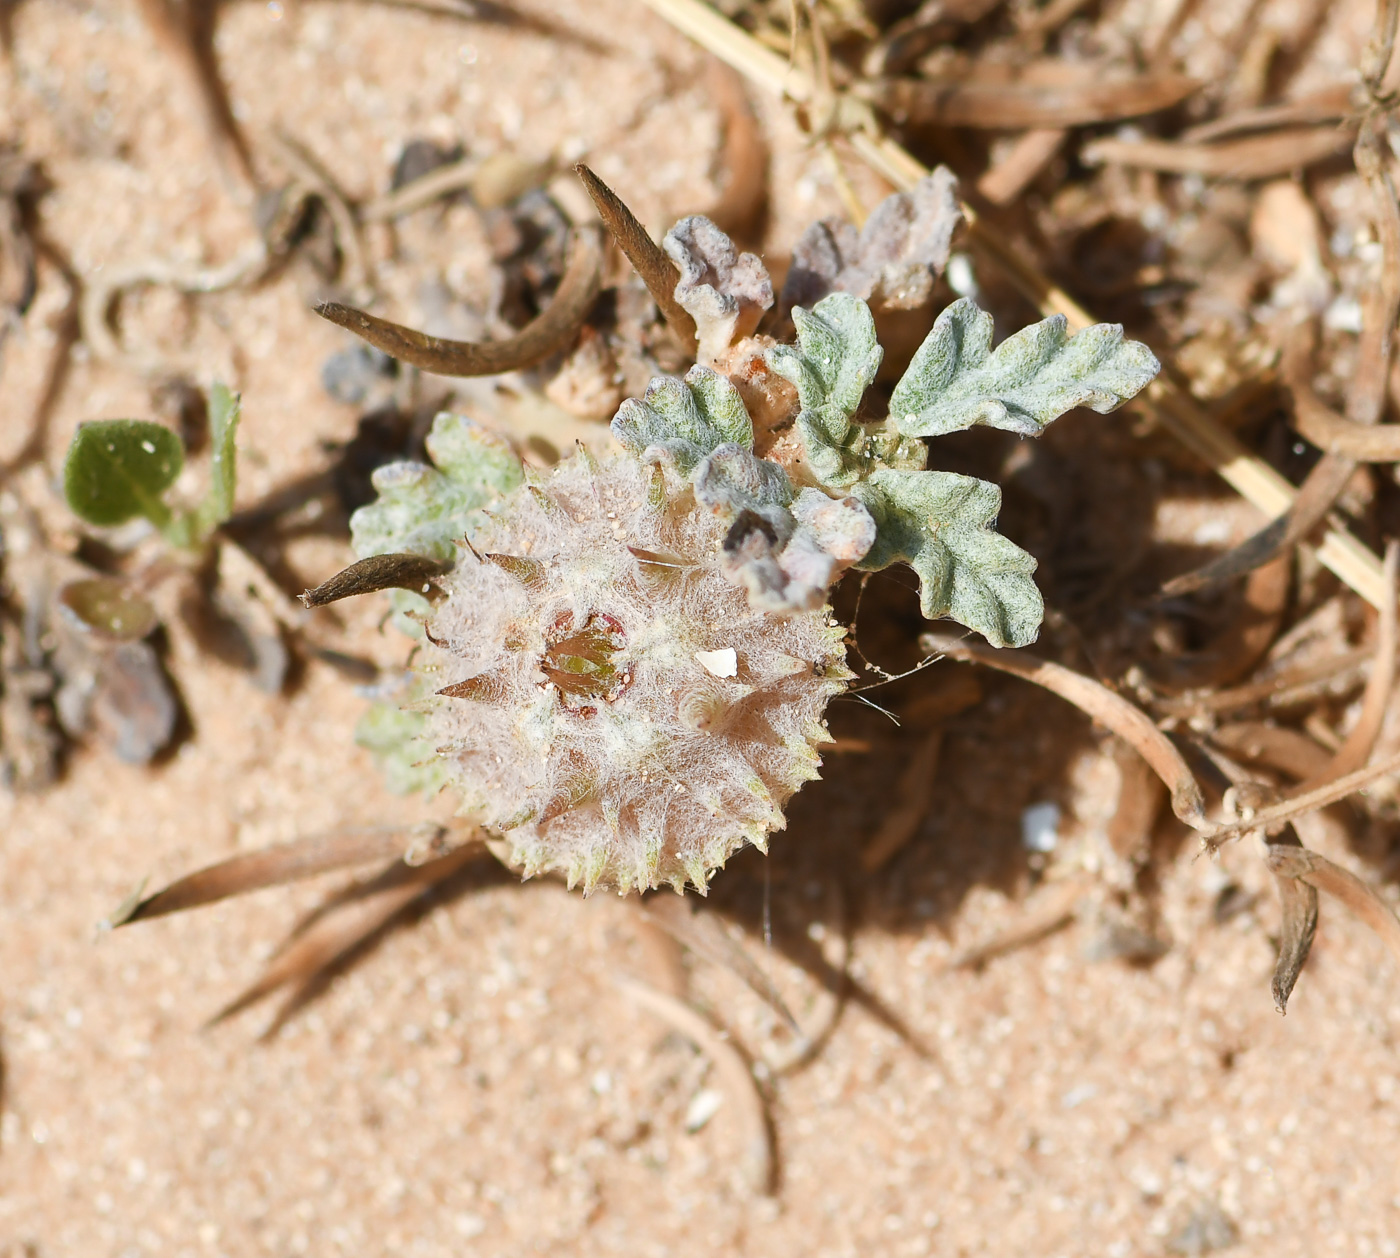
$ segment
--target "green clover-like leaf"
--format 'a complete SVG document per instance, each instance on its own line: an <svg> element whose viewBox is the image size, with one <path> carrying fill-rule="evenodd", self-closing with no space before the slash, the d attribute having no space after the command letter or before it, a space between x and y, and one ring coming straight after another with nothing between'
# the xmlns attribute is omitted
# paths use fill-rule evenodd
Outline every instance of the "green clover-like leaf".
<svg viewBox="0 0 1400 1258"><path fill-rule="evenodd" d="M1048 423L1069 410L1083 405L1103 414L1144 389L1161 367L1145 344L1124 339L1122 325L1096 324L1068 337L1066 317L1058 314L1013 334L992 352L993 318L964 297L943 311L891 396L890 414L900 432L909 437L937 436L982 424L1036 437Z"/></svg>
<svg viewBox="0 0 1400 1258"><path fill-rule="evenodd" d="M388 553L413 553L444 561L456 558L455 543L468 535L480 524L480 509L498 500L523 480L523 466L504 440L463 416L443 412L436 417L426 445L436 467L407 462L386 465L375 472L371 480L378 494L376 501L356 511L350 520L354 547L359 558Z"/></svg>
<svg viewBox="0 0 1400 1258"><path fill-rule="evenodd" d="M106 420L79 425L68 451L64 467L64 494L71 509L86 522L99 526L113 526L142 515L162 530L171 523L172 513L162 497L183 469L184 447L176 433L154 422L134 420Z"/></svg>
<svg viewBox="0 0 1400 1258"><path fill-rule="evenodd" d="M736 388L727 378L706 367L698 365L690 369L683 381L661 376L650 382L642 399L626 399L610 424L612 433L627 451L645 462L666 461L687 477L700 461L721 445L732 443L749 450L754 446L751 420Z"/></svg>
<svg viewBox="0 0 1400 1258"><path fill-rule="evenodd" d="M873 571L900 561L910 564L921 578L921 612L929 619L948 616L981 633L994 646L1023 646L1035 640L1043 614L1043 600L1032 578L1037 563L1032 556L990 528L1001 506L1001 490L993 484L952 472L919 472L880 468L852 491L866 505L878 525L875 543L858 566Z"/></svg>

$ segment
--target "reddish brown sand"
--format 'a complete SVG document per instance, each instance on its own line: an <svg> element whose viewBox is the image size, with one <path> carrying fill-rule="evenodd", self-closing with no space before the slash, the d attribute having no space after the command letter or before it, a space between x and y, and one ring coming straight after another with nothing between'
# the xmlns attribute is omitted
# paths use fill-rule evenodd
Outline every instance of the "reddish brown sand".
<svg viewBox="0 0 1400 1258"><path fill-rule="evenodd" d="M1081 923L976 971L944 972L954 951L1017 926L1060 891L1028 888L1015 830L1025 803L1069 797L1066 764L1094 741L1054 700L989 682L986 712L953 741L933 809L909 850L859 902L852 977L908 1025L905 1038L852 1002L816 1060L771 1088L781 1181L772 1199L744 1187L732 1101L693 1134L685 1123L719 1086L706 1059L619 993L614 977L646 972L632 917L616 900L506 883L456 899L389 937L268 1043L255 1043L264 1009L205 1032L201 1023L256 973L278 937L326 888L301 886L102 936L96 926L143 877L155 884L219 857L327 827L442 814L387 794L350 734L363 705L340 676L313 664L291 697L269 697L174 633L171 660L194 730L168 764L134 769L87 748L48 794L0 801L0 1254L5 1258L249 1254L1132 1255L1197 1251L1233 1237L1240 1256L1400 1253L1396 970L1375 939L1331 905L1286 1021L1267 995L1277 911L1257 854L1241 846L1199 861L1188 844L1164 863L1161 905L1170 952L1150 969L1092 959L1095 893L1086 894ZM532 5L599 44L355 3L227 4L220 17L218 53L254 147L277 125L306 144L355 197L381 191L399 144L418 135L535 155L585 153L652 226L710 203L718 118L705 101L702 57L639 5L622 0ZM0 93L0 134L17 139L53 180L44 223L83 276L157 256L225 261L249 238L248 213L210 155L186 81L156 47L131 0L45 0L20 6ZM273 283L187 306L162 293L126 303L126 335L143 344L189 348L244 392L242 503L321 463L320 442L349 435L355 415L321 393L319 365L345 338L309 314L310 273L296 267ZM832 871L869 836L908 752L854 715L849 727L894 753L831 757L828 780L807 789L775 857L771 890L775 930L828 943L839 930ZM4 348L0 456L18 447L43 373L63 285L45 268L38 305ZM79 419L150 412L149 386L138 374L79 357L48 440L48 471L25 482L38 497ZM776 158L773 248L788 248L803 223L838 206L823 163L765 101ZM819 1017L823 993L756 930L762 864L742 860L727 904L802 1019ZM757 1056L777 1034L763 1008L731 974L697 963L692 991ZM439 252L468 286L484 256L479 229L454 212ZM350 641L388 663L401 651L367 607L350 613ZM309 581L329 575L349 551L325 541L298 543L289 557ZM1228 874L1259 900L1219 926L1211 907ZM387 269L385 288L410 302L419 271ZM1093 864L1089 821L1064 839Z"/></svg>

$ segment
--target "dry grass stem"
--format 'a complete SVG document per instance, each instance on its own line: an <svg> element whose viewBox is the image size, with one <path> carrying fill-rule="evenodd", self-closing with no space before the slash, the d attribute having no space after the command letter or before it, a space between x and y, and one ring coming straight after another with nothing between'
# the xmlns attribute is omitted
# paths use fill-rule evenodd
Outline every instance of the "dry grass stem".
<svg viewBox="0 0 1400 1258"><path fill-rule="evenodd" d="M1212 848L1246 833L1270 830L1303 815L1337 802L1365 788L1378 779L1400 772L1400 753L1337 779L1326 786L1292 796L1278 803L1256 811L1248 818L1211 829L1202 835L1203 842Z"/></svg>
<svg viewBox="0 0 1400 1258"><path fill-rule="evenodd" d="M1006 154L982 175L977 184L978 192L992 204L1006 206L1015 202L1061 150L1069 133L1065 128L1036 128L1024 132Z"/></svg>
<svg viewBox="0 0 1400 1258"><path fill-rule="evenodd" d="M1261 722L1245 721L1224 725L1213 731L1210 737L1213 744L1246 761L1276 769L1299 781L1322 775L1331 760L1331 753L1308 735L1293 729Z"/></svg>
<svg viewBox="0 0 1400 1258"><path fill-rule="evenodd" d="M1325 771L1305 782L1300 792L1317 789L1359 769L1369 760L1382 730L1394 685L1396 671L1397 633L1397 570L1400 566L1400 544L1392 540L1387 547L1385 559L1385 575L1390 595L1380 611L1374 662L1363 695L1361 711L1355 725Z"/></svg>
<svg viewBox="0 0 1400 1258"><path fill-rule="evenodd" d="M1188 718L1199 715L1240 710L1264 702L1282 704L1312 695L1318 686L1332 683L1336 679L1366 666L1374 655L1369 648L1357 648L1310 665L1283 671L1269 678L1210 693L1163 699L1155 705L1164 715Z"/></svg>
<svg viewBox="0 0 1400 1258"><path fill-rule="evenodd" d="M316 305L316 313L351 332L391 356L427 372L447 376L484 376L519 370L535 364L567 347L582 327L602 287L602 243L596 230L576 227L566 272L549 306L515 335L502 341L473 343L434 337L337 303L325 302Z"/></svg>
<svg viewBox="0 0 1400 1258"><path fill-rule="evenodd" d="M352 828L305 836L288 843L233 857L184 876L155 894L133 903L124 913L113 914L107 924L113 928L202 906L216 901L350 867L402 856L412 839L403 828Z"/></svg>
<svg viewBox="0 0 1400 1258"><path fill-rule="evenodd" d="M1289 510L1236 547L1195 571L1173 579L1162 587L1161 594L1169 598L1216 588L1286 555L1321 524L1354 474L1357 464L1349 458L1329 453L1324 455L1308 474Z"/></svg>
<svg viewBox="0 0 1400 1258"><path fill-rule="evenodd" d="M1178 138L1187 143L1204 143L1243 133L1298 125L1341 121L1353 112L1352 98L1353 88L1348 84L1336 84L1284 103L1240 110L1183 130Z"/></svg>

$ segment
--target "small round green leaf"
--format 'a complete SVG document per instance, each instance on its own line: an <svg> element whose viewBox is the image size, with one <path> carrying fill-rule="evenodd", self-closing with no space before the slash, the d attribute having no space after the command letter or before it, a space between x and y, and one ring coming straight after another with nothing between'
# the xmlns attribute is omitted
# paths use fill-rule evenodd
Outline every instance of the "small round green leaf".
<svg viewBox="0 0 1400 1258"><path fill-rule="evenodd" d="M58 593L58 601L84 628L108 640L133 641L146 637L156 626L159 617L150 603L117 580L108 576L68 582Z"/></svg>
<svg viewBox="0 0 1400 1258"><path fill-rule="evenodd" d="M135 420L107 420L80 424L69 449L64 468L64 493L71 510L88 523L100 526L118 525L140 514L163 528L172 516L161 497L181 472L184 450L178 435L157 423Z"/></svg>

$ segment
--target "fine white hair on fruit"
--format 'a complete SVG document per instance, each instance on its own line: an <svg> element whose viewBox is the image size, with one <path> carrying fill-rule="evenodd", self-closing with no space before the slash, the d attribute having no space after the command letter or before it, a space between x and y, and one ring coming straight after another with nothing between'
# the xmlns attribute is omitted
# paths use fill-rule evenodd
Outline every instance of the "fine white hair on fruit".
<svg viewBox="0 0 1400 1258"><path fill-rule="evenodd" d="M725 523L696 502L689 482L667 470L618 456L600 464L581 455L529 480L495 507L441 584L444 594L423 623L427 643L414 665L435 692L417 706L427 722L421 734L435 749L465 808L501 836L508 861L528 876L555 870L586 889L706 888L710 874L747 842L765 848L768 833L784 827L783 806L802 783L818 776L823 710L851 676L844 663L844 630L820 610L777 616L756 610L720 568Z"/></svg>

